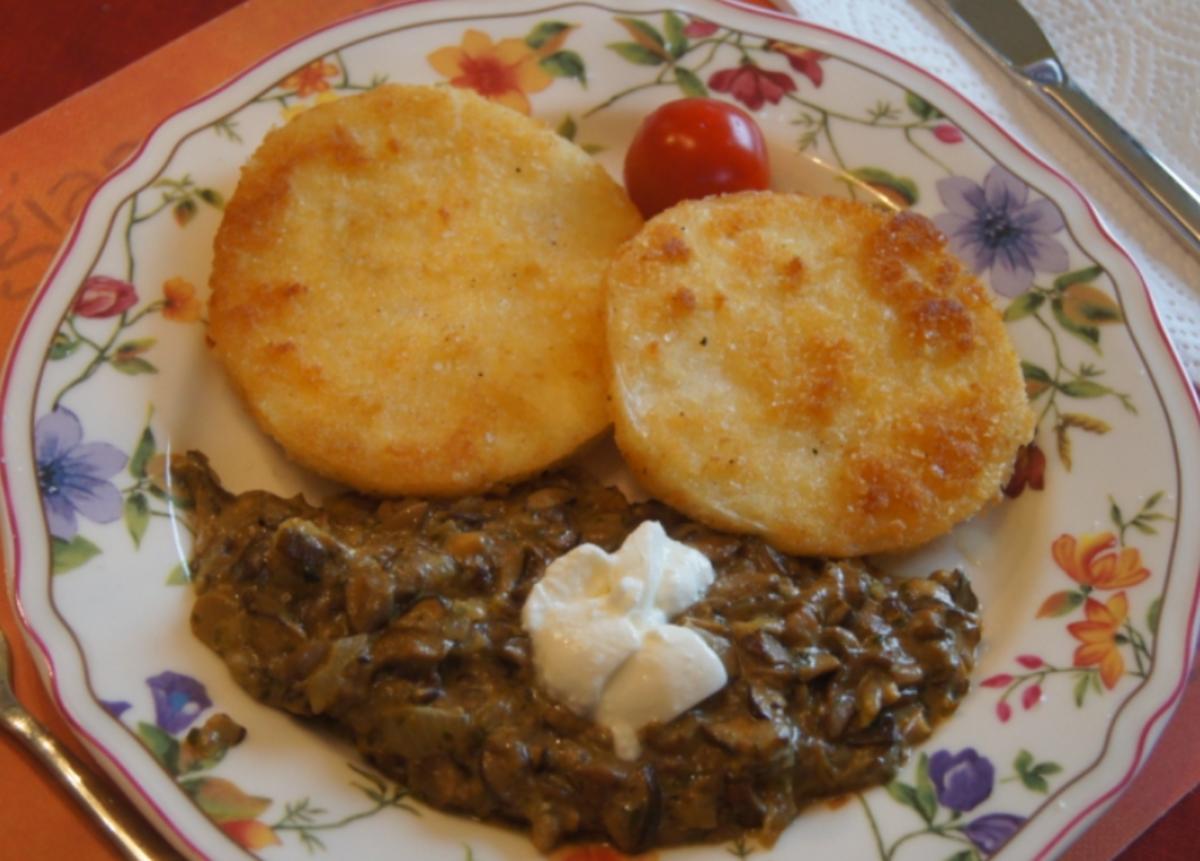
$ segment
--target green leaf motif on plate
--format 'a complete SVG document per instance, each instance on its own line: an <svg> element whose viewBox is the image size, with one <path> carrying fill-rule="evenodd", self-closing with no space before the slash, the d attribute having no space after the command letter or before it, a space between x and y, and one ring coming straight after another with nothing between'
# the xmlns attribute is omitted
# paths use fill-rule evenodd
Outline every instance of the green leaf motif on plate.
<svg viewBox="0 0 1200 861"><path fill-rule="evenodd" d="M655 66L661 65L665 59L659 54L651 51L639 44L627 42L611 43L607 47L614 51L627 61L640 65Z"/></svg>
<svg viewBox="0 0 1200 861"><path fill-rule="evenodd" d="M580 81L581 85L587 86L585 63L578 53L568 50L562 50L540 60L539 64L542 69L554 77L576 79Z"/></svg>
<svg viewBox="0 0 1200 861"><path fill-rule="evenodd" d="M1162 604L1162 597L1160 596L1152 601L1147 610L1146 617L1147 628L1153 636L1157 634L1160 619Z"/></svg>
<svg viewBox="0 0 1200 861"><path fill-rule="evenodd" d="M1104 273L1103 268L1098 266L1092 266L1081 269L1072 271L1056 278L1053 284L1054 289L1060 292L1073 284L1084 283L1092 281Z"/></svg>
<svg viewBox="0 0 1200 861"><path fill-rule="evenodd" d="M571 25L558 21L551 20L538 23L526 36L524 40L529 47L535 50L541 49L557 37L571 29Z"/></svg>
<svg viewBox="0 0 1200 861"><path fill-rule="evenodd" d="M707 88L698 76L689 69L680 66L675 69L675 76L676 82L683 94L688 97L701 98L709 96Z"/></svg>
<svg viewBox="0 0 1200 861"><path fill-rule="evenodd" d="M137 727L138 736L158 762L172 775L178 775L179 753L179 742L173 737L155 725L140 721Z"/></svg>
<svg viewBox="0 0 1200 861"><path fill-rule="evenodd" d="M1021 360L1021 369L1025 384L1027 397L1032 400L1053 386L1053 379L1045 369L1029 361Z"/></svg>
<svg viewBox="0 0 1200 861"><path fill-rule="evenodd" d="M138 338L126 341L119 345L115 350L115 354L118 358L136 356L145 353L157 343L157 338Z"/></svg>
<svg viewBox="0 0 1200 861"><path fill-rule="evenodd" d="M1021 360L1020 364L1022 373L1024 379L1040 382L1048 384L1052 383L1052 379L1049 373L1045 369L1034 363L1026 360Z"/></svg>
<svg viewBox="0 0 1200 861"><path fill-rule="evenodd" d="M117 347L109 360L112 366L117 370L130 375L144 373L156 373L157 369L149 362L141 357L156 344L156 338L143 338L126 341Z"/></svg>
<svg viewBox="0 0 1200 861"><path fill-rule="evenodd" d="M942 117L942 113L922 97L910 91L906 93L905 100L910 111L922 120L928 120Z"/></svg>
<svg viewBox="0 0 1200 861"><path fill-rule="evenodd" d="M894 780L885 785L886 792L896 801L916 811L920 814L920 808L917 797L917 791L914 787L899 780Z"/></svg>
<svg viewBox="0 0 1200 861"><path fill-rule="evenodd" d="M172 586L185 586L191 582L190 572L187 567L182 562L174 566L169 572L165 581L165 585Z"/></svg>
<svg viewBox="0 0 1200 861"><path fill-rule="evenodd" d="M71 338L62 332L57 332L52 342L48 354L48 359L54 361L63 359L73 354L78 348L81 342Z"/></svg>
<svg viewBox="0 0 1200 861"><path fill-rule="evenodd" d="M54 536L51 540L51 569L53 574L62 574L80 567L102 552L100 548L81 535L77 535L69 541Z"/></svg>
<svg viewBox="0 0 1200 861"><path fill-rule="evenodd" d="M1102 397L1112 392L1108 387L1090 380L1082 379L1077 379L1061 383L1058 387L1062 393L1074 398L1093 398Z"/></svg>
<svg viewBox="0 0 1200 861"><path fill-rule="evenodd" d="M123 516L126 526L135 546L139 547L150 522L150 511L148 499L144 493L136 492L131 494L126 498L123 508Z"/></svg>
<svg viewBox="0 0 1200 861"><path fill-rule="evenodd" d="M147 423L129 460L128 471L134 478L142 478L146 476L146 467L150 459L157 451L155 438L149 424L149 416Z"/></svg>
<svg viewBox="0 0 1200 861"><path fill-rule="evenodd" d="M911 178L897 176L886 170L876 167L869 166L858 168L850 171L851 175L885 195L895 203L904 206L913 206L919 201L919 194L917 185Z"/></svg>
<svg viewBox="0 0 1200 861"><path fill-rule="evenodd" d="M1012 301L1004 311L1003 318L1006 322L1012 322L1028 316L1038 309L1045 301L1044 295L1032 290L1022 294Z"/></svg>
<svg viewBox="0 0 1200 861"><path fill-rule="evenodd" d="M1114 499L1110 495L1110 518L1116 527L1120 529L1124 526L1123 515L1120 508Z"/></svg>
<svg viewBox="0 0 1200 861"><path fill-rule="evenodd" d="M929 774L929 758L927 754L921 752L916 767L916 785L914 793L917 810L927 824L931 824L937 812L938 804L934 787Z"/></svg>
<svg viewBox="0 0 1200 861"><path fill-rule="evenodd" d="M666 58L666 43L664 37L651 25L639 19L627 17L617 17L617 21L632 36L636 43L644 47L648 50Z"/></svg>
<svg viewBox="0 0 1200 861"><path fill-rule="evenodd" d="M1091 679L1094 674L1089 672L1083 672L1078 676L1073 689L1073 697L1076 707L1082 707L1091 683Z"/></svg>
<svg viewBox="0 0 1200 861"><path fill-rule="evenodd" d="M1033 756L1028 750L1022 749L1017 755L1014 761L1014 769L1022 783L1026 788L1045 795L1049 790L1049 784L1046 778L1062 771L1062 767L1054 762L1048 761L1036 763Z"/></svg>
<svg viewBox="0 0 1200 861"><path fill-rule="evenodd" d="M221 210L224 208L224 198L217 190L205 187L199 189L197 193L200 198L206 203L214 208Z"/></svg>
<svg viewBox="0 0 1200 861"><path fill-rule="evenodd" d="M667 48L672 56L677 59L685 53L688 47L688 39L684 31L685 23L681 16L671 10L664 14L664 30L666 37Z"/></svg>

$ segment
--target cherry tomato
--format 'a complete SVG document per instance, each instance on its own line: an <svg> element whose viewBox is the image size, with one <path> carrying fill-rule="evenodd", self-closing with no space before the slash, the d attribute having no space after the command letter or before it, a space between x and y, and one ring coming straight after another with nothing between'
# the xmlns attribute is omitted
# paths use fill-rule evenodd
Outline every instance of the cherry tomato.
<svg viewBox="0 0 1200 861"><path fill-rule="evenodd" d="M645 118L635 135L627 152L624 165L624 180L629 195L646 219L682 200L704 197L711 194L768 188L769 170L766 146L761 131L751 116L729 103L707 98L689 98L666 103Z"/></svg>

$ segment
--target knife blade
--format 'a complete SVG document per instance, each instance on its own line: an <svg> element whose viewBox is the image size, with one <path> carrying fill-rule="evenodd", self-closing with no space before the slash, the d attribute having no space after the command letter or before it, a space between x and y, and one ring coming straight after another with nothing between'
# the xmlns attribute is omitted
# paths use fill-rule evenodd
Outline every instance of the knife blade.
<svg viewBox="0 0 1200 861"><path fill-rule="evenodd" d="M1099 151L1113 174L1127 185L1193 254L1200 254L1200 196L1111 117L1071 80L1048 38L1019 0L928 0L936 8L1004 68L1060 122L1085 143Z"/></svg>

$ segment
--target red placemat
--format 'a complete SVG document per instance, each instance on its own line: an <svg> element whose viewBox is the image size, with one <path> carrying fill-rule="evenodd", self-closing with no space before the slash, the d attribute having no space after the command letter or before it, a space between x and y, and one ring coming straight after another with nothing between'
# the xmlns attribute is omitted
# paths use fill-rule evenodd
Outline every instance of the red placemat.
<svg viewBox="0 0 1200 861"><path fill-rule="evenodd" d="M0 343L6 352L20 319L65 233L92 189L128 156L156 123L179 106L196 99L271 50L331 21L382 3L376 0L151 0L38 0L7 9L0 33L0 51L7 68L20 70L20 86L12 78L0 100L0 130L156 47L156 52L0 136ZM10 738L0 741L0 830L4 857L27 859L120 857L72 801ZM1200 776L1200 683L1192 680L1176 715L1142 773L1105 816L1064 855L1071 861L1110 859L1195 786ZM1193 793L1148 834L1118 857L1123 861L1167 861L1196 858L1195 841L1200 824L1200 793ZM83 753L38 679L9 602L0 599L0 624L13 647L17 694L53 732ZM232 11L200 27L199 23L228 8Z"/></svg>

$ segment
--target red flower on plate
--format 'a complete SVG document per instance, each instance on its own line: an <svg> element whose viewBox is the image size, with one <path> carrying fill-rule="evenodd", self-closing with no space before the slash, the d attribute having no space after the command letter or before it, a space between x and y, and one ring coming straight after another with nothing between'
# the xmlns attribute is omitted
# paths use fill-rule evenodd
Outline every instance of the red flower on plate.
<svg viewBox="0 0 1200 861"><path fill-rule="evenodd" d="M792 69L806 77L814 86L819 88L823 84L824 72L821 63L829 56L821 52L798 45L774 40L768 43L767 48L785 56Z"/></svg>
<svg viewBox="0 0 1200 861"><path fill-rule="evenodd" d="M1046 464L1046 456L1034 441L1022 447L1018 451L1012 474L1008 482L1003 488L1003 494L1011 499L1020 495L1026 489L1040 491L1044 489L1044 476Z"/></svg>
<svg viewBox="0 0 1200 861"><path fill-rule="evenodd" d="M717 25L708 21L696 18L692 18L685 26L683 30L684 34L692 38L703 38L711 35L719 29Z"/></svg>
<svg viewBox="0 0 1200 861"><path fill-rule="evenodd" d="M962 142L964 139L962 132L956 127L948 123L941 123L933 128L932 132L935 138L943 143L950 144L956 144Z"/></svg>
<svg viewBox="0 0 1200 861"><path fill-rule="evenodd" d="M102 275L93 275L86 279L82 285L74 305L74 313L82 317L95 319L112 317L122 313L136 304L138 297L133 285L125 281Z"/></svg>
<svg viewBox="0 0 1200 861"><path fill-rule="evenodd" d="M785 94L796 89L796 84L787 73L767 71L751 63L745 63L737 67L717 71L709 78L708 85L712 90L729 94L752 110L759 110L765 103L778 104Z"/></svg>

